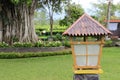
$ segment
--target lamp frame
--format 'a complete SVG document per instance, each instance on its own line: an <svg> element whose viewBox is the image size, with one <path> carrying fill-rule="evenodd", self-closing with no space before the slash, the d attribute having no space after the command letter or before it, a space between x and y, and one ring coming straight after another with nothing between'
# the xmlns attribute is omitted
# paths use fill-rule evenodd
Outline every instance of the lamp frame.
<svg viewBox="0 0 120 80"><path fill-rule="evenodd" d="M104 43L104 36L100 36L99 35L100 39L94 42L95 41L90 41L88 40L88 36L83 36L83 41L76 41L72 39L75 37L70 37L70 41L72 52L73 59L74 63L74 69L76 70L80 70L93 69L100 69L101 68L100 64L100 60L102 55L102 47ZM74 46L75 45L86 45L86 54L84 55L78 55L81 56L86 56L86 65L88 62L88 56L98 56L98 61L96 66L87 66L89 65L81 66L77 65L76 56L74 49L75 51ZM100 45L99 54L98 55L94 55L90 54L92 55L88 54L88 49L87 45L91 45L89 44L96 44Z"/></svg>

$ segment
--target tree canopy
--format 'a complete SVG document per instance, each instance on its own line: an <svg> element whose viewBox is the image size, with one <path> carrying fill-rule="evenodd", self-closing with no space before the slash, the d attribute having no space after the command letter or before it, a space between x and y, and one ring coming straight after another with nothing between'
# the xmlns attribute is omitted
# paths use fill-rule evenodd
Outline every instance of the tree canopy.
<svg viewBox="0 0 120 80"><path fill-rule="evenodd" d="M65 10L66 14L64 18L65 19L60 20L59 24L62 25L69 26L70 25L75 21L84 13L84 9L82 8L80 4L77 4L73 3L68 5L67 6Z"/></svg>
<svg viewBox="0 0 120 80"><path fill-rule="evenodd" d="M66 2L66 0L40 0L40 2L39 2L41 7L43 8L48 12L50 21L50 37L52 38L53 33L52 35L53 29L53 20L54 22L53 18L53 14L61 11L62 10L62 6L61 6L63 2Z"/></svg>
<svg viewBox="0 0 120 80"><path fill-rule="evenodd" d="M89 10L93 16L96 16L98 21L102 23L103 23L103 21L107 19L107 15L108 3L107 4L106 0L98 0L98 3L92 3L91 6L92 4L92 9ZM120 5L111 3L110 8L110 13L111 19L118 19L118 16L116 16L116 12L120 11L119 10L118 6Z"/></svg>

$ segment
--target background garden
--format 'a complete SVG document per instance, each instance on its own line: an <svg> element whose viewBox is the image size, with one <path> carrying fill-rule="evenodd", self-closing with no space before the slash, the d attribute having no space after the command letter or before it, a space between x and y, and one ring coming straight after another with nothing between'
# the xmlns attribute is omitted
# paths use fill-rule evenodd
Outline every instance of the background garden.
<svg viewBox="0 0 120 80"><path fill-rule="evenodd" d="M70 47L69 38L66 36L62 36L62 33L77 19L85 12L83 8L82 8L80 4L72 3L72 1L70 0L17 0L0 0L0 49L5 50L9 48L17 49L20 48L25 49L29 48L30 49L35 48L42 49L40 48L59 47L64 46L64 50L53 51L35 52L37 51L29 52L19 52L15 51L11 52L7 52L1 51L0 54L0 76L1 80L72 80L73 78L73 68L72 70L73 62ZM102 63L101 64L104 71L104 73L100 75L101 79L102 80L119 80L120 70L119 64L120 64L119 58L120 54L120 50L115 43L116 42L120 42L120 41L116 39L111 39L113 40L109 40L105 41L105 43L103 51ZM94 7L90 12L95 14L90 15L106 27L106 23L104 21L106 18L106 11L108 4L101 0L100 2L90 4ZM112 4L111 7L111 19L120 19L119 15L115 16L115 12L120 12L120 3L116 4ZM62 16L62 19L61 17L57 18L55 17L57 16ZM38 1L40 3L37 5Z"/></svg>

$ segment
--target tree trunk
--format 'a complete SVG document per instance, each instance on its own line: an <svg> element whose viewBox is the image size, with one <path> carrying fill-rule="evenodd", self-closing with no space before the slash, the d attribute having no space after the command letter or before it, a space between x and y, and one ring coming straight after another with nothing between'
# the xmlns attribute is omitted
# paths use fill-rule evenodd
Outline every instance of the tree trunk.
<svg viewBox="0 0 120 80"><path fill-rule="evenodd" d="M2 20L0 17L0 42L2 42L2 31L3 33L2 24ZM1 3L0 5L0 14L2 10L2 8ZM0 16L1 17L1 14Z"/></svg>
<svg viewBox="0 0 120 80"><path fill-rule="evenodd" d="M50 38L53 39L53 5L51 8L49 4L48 4L49 11L50 23Z"/></svg>
<svg viewBox="0 0 120 80"><path fill-rule="evenodd" d="M0 42L2 42L2 32L3 34L2 27L2 21L0 19Z"/></svg>
<svg viewBox="0 0 120 80"><path fill-rule="evenodd" d="M17 41L22 42L36 42L38 39L37 34L36 36L34 25L34 11L36 7L37 3L37 0L32 0L32 1L31 5L28 6L26 2L20 3L16 5L12 3L8 0L2 0L1 3L3 4L2 9L2 13L4 13L3 16L2 20L4 29L3 36L4 36L3 39L4 41L10 44L12 44L14 39L17 39Z"/></svg>
<svg viewBox="0 0 120 80"><path fill-rule="evenodd" d="M53 16L50 16L50 37L53 38Z"/></svg>

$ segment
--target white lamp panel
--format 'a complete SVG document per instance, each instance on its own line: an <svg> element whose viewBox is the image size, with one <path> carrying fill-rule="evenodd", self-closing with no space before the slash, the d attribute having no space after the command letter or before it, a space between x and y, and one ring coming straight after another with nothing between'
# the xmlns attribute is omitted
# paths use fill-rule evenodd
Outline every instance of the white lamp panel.
<svg viewBox="0 0 120 80"><path fill-rule="evenodd" d="M98 56L88 56L88 66L97 66L98 60Z"/></svg>
<svg viewBox="0 0 120 80"><path fill-rule="evenodd" d="M100 45L98 44L94 44L92 45L88 45L88 55L91 54L98 55L100 50Z"/></svg>
<svg viewBox="0 0 120 80"><path fill-rule="evenodd" d="M74 49L75 55L80 55L78 54L82 55L81 54L85 55L86 53L86 45L74 45Z"/></svg>
<svg viewBox="0 0 120 80"><path fill-rule="evenodd" d="M76 56L76 62L78 66L86 66L86 56Z"/></svg>

